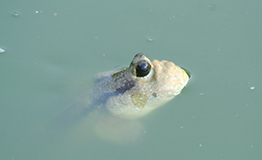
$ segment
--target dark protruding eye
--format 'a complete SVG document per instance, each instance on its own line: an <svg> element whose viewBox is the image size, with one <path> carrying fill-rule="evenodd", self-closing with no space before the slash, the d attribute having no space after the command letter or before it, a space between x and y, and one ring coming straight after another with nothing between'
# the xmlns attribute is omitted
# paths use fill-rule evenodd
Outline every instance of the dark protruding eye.
<svg viewBox="0 0 262 160"><path fill-rule="evenodd" d="M150 72L151 67L145 60L141 60L143 61L140 61L138 65L136 67L136 76L139 77L144 77L144 76L148 75L149 71Z"/></svg>

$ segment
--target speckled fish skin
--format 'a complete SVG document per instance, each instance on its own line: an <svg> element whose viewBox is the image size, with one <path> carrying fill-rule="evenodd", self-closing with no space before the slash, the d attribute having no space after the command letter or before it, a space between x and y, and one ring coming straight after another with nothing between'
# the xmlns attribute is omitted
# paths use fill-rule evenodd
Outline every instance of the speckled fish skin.
<svg viewBox="0 0 262 160"><path fill-rule="evenodd" d="M92 90L80 101L81 107L88 108L93 107L93 109L99 106L104 108L112 114L119 117L127 119L133 119L138 118L145 115L156 108L164 104L169 101L181 92L186 85L189 79L189 77L185 70L171 62L164 60L160 61L156 60L150 61L144 54L138 53L134 58L131 63L129 67L119 71L115 72L111 72L101 73L95 76L96 83ZM147 63L152 67L147 76L142 77L136 77L136 65L142 61Z"/></svg>
<svg viewBox="0 0 262 160"><path fill-rule="evenodd" d="M183 69L171 62L164 60L160 61L156 60L150 61L145 55L141 54L137 54L134 58L129 67L119 72L113 73L110 77L109 90L115 92L120 93L115 96L108 98L105 104L106 108L113 114L119 116L123 118L132 119L140 117L146 114L169 101L181 92L186 85L189 79L188 75ZM137 77L135 68L139 62L144 60L152 67L148 75L144 77Z"/></svg>
<svg viewBox="0 0 262 160"><path fill-rule="evenodd" d="M83 97L70 107L63 111L57 118L59 122L67 124L72 123L76 120L83 118L89 113L94 110L99 109L120 118L131 119L138 118L147 114L156 108L166 103L179 94L186 85L189 79L188 73L183 69L172 62L164 60L160 61L156 60L150 61L144 54L138 53L133 59L129 67L119 71L99 73L95 77L95 86L87 92ZM138 77L136 67L142 62L147 63L150 67L149 73L143 77Z"/></svg>

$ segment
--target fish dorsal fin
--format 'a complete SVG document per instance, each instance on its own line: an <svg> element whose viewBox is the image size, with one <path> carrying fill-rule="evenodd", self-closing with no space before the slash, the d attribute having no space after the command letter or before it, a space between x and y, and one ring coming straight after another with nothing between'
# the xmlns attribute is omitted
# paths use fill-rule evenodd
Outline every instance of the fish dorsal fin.
<svg viewBox="0 0 262 160"><path fill-rule="evenodd" d="M109 71L107 72L103 72L99 73L94 76L94 82L97 83L105 79L106 78L107 78L112 75L115 71Z"/></svg>

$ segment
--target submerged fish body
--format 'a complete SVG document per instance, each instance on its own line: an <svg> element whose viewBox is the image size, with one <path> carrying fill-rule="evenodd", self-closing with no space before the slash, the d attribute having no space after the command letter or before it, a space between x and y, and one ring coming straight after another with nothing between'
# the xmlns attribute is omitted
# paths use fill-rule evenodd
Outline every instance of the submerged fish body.
<svg viewBox="0 0 262 160"><path fill-rule="evenodd" d="M186 85L190 77L189 72L171 62L164 60L160 61L156 60L150 61L144 54L138 53L133 59L129 67L119 71L100 73L95 76L95 86L87 92L80 100L60 114L58 119L68 121L75 121L72 119L82 119L94 110L100 109L107 113L116 119L120 119L125 121L141 117L147 114L156 108L166 103L179 94Z"/></svg>

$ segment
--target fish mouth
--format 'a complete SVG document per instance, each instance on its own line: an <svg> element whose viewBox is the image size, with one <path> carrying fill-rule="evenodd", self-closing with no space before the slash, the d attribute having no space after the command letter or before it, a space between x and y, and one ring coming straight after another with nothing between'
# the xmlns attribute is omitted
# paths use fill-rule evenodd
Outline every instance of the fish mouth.
<svg viewBox="0 0 262 160"><path fill-rule="evenodd" d="M191 75L190 71L182 67L181 67L186 73L190 79Z"/></svg>

